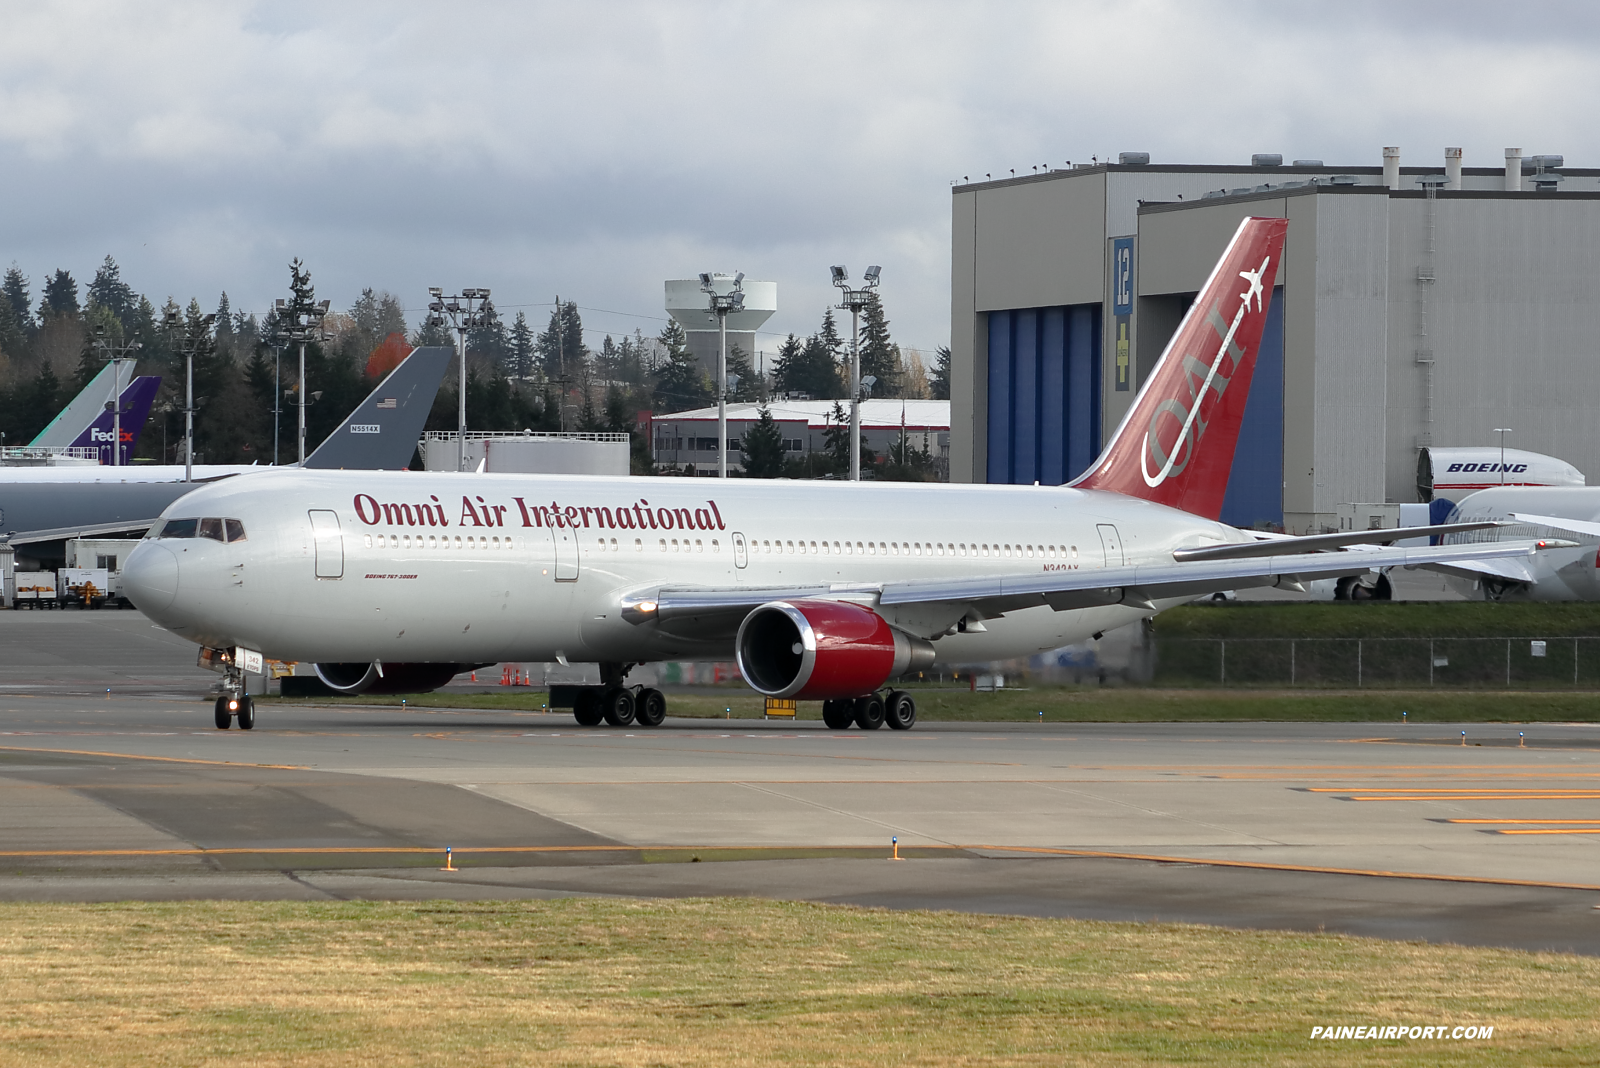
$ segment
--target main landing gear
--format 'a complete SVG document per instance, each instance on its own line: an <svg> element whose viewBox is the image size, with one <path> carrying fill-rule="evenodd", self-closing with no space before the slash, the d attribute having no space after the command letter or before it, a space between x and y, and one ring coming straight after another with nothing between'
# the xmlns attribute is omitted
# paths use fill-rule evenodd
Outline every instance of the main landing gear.
<svg viewBox="0 0 1600 1068"><path fill-rule="evenodd" d="M874 693L851 699L828 700L823 703L823 717L826 727L835 730L844 730L854 724L864 730L877 730L886 724L893 730L909 730L916 722L916 710L913 696L908 691L890 690L886 696Z"/></svg>
<svg viewBox="0 0 1600 1068"><path fill-rule="evenodd" d="M578 725L588 727L597 726L604 722L612 726L623 727L631 724L646 727L659 727L666 717L666 698L659 690L640 686L628 687L623 680L633 664L601 663L602 682L601 686L551 686L551 707L572 707Z"/></svg>

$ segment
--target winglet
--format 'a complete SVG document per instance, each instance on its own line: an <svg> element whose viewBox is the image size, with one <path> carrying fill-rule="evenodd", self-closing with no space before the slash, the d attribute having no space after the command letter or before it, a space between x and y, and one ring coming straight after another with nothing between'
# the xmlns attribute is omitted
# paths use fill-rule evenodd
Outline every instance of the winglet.
<svg viewBox="0 0 1600 1068"><path fill-rule="evenodd" d="M306 468L333 469L401 470L409 467L441 381L454 354L448 346L418 347L391 372L338 429L331 434L305 461Z"/></svg>
<svg viewBox="0 0 1600 1068"><path fill-rule="evenodd" d="M1287 219L1245 218L1116 432L1094 465L1072 485L1116 492L1153 501L1214 519L1220 516L1256 360L1286 236Z"/></svg>

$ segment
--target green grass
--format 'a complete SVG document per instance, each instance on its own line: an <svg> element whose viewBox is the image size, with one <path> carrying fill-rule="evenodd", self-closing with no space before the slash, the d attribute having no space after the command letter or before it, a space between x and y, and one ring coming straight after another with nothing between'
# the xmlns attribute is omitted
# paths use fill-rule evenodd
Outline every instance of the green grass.
<svg viewBox="0 0 1600 1068"><path fill-rule="evenodd" d="M1567 722L1600 720L1600 693L1585 691L1479 691L1192 689L1040 687L974 694L958 687L913 687L920 719L927 721L1163 722L1180 721L1274 721L1399 722L1404 711L1411 722ZM749 719L763 716L763 700L747 690L733 689L714 696L668 692L669 715L682 718ZM520 691L502 694L438 693L411 695L403 699L409 707L531 712L544 710L545 693ZM285 704L401 706L401 696L383 697L288 699ZM801 703L800 719L820 720L820 703Z"/></svg>
<svg viewBox="0 0 1600 1068"><path fill-rule="evenodd" d="M19 1066L272 1065L276 1066L729 1065L1346 1065L1583 1065L1600 1060L1594 1016L1600 961L1585 957L1389 942L1343 936L859 909L741 899L716 900L367 903L214 902L86 905L0 904L0 1061ZM1342 1025L1493 1025L1487 1041L1324 1041L1309 1038L1313 1026Z"/></svg>
<svg viewBox="0 0 1600 1068"><path fill-rule="evenodd" d="M1155 616L1154 627L1157 638L1369 638L1577 637L1600 636L1600 603L1386 602L1273 602L1261 603L1215 602L1174 608Z"/></svg>

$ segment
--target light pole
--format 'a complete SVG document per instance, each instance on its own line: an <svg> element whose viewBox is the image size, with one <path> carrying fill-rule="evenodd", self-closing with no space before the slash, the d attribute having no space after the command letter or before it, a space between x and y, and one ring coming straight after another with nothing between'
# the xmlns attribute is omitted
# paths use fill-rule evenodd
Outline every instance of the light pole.
<svg viewBox="0 0 1600 1068"><path fill-rule="evenodd" d="M205 345L205 338L216 318L215 314L205 314L198 322L198 330L191 334L187 330L179 343L179 349L185 357L186 367L185 433L185 482L192 482L193 451L193 418L195 410L195 399L193 395L193 357ZM163 325L168 332L175 331L185 325L182 316L175 310L170 310L164 317Z"/></svg>
<svg viewBox="0 0 1600 1068"><path fill-rule="evenodd" d="M283 337L290 342L297 342L299 349L299 377L296 389L297 425L297 447L298 465L304 466L306 455L306 349L309 342L331 340L331 335L322 330L322 322L329 312L331 301L325 299L319 303L311 303L309 291L303 298L298 292L293 301L276 300L275 308L281 325L287 319L287 328L280 327Z"/></svg>
<svg viewBox="0 0 1600 1068"><path fill-rule="evenodd" d="M489 288L465 288L460 294L445 297L441 288L430 286L429 293L433 299L429 306L430 315L424 324L431 327L451 326L457 332L459 367L458 407L458 471L466 470L466 393L467 379L466 356L466 335L468 331L488 325L494 312Z"/></svg>
<svg viewBox="0 0 1600 1068"><path fill-rule="evenodd" d="M862 392L859 351L859 312L870 300L873 291L879 283L880 266L874 265L868 267L864 275L864 283L862 289L851 289L848 284L848 270L843 266L831 267L833 284L842 291L842 303L837 307L841 310L850 310L852 318L852 332L850 366L851 409L850 438L850 480L860 481L860 404Z"/></svg>
<svg viewBox="0 0 1600 1068"><path fill-rule="evenodd" d="M1494 428L1494 431L1500 435L1500 483L1504 486L1505 478L1505 434L1512 432L1512 428Z"/></svg>
<svg viewBox="0 0 1600 1068"><path fill-rule="evenodd" d="M279 458L282 390L281 385L281 356L287 340L282 331L281 324L277 324L267 343L274 349L275 358L274 365L274 407L272 411L274 418L274 436L273 465L278 466Z"/></svg>
<svg viewBox="0 0 1600 1068"><path fill-rule="evenodd" d="M113 433L112 466L121 466L122 439L120 429L121 402L120 363L125 359L133 358L128 354L141 348L140 342L128 340L112 343L105 327L102 323L96 329L96 345L103 354L102 358L111 362L113 371L110 400L106 407L113 412Z"/></svg>
<svg viewBox="0 0 1600 1068"><path fill-rule="evenodd" d="M727 333L726 322L729 312L743 311L744 295L742 288L743 272L737 272L733 279L732 288L728 293L719 293L713 275L705 272L699 275L701 290L708 295L708 310L715 315L719 325L719 350L717 380L718 420L718 477L727 479L727 425L726 408L727 386Z"/></svg>

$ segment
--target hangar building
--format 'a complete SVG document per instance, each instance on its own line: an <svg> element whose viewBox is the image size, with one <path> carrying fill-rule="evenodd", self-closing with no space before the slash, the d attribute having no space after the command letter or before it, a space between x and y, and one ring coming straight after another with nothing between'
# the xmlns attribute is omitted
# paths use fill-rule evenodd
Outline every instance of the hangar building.
<svg viewBox="0 0 1600 1068"><path fill-rule="evenodd" d="M1385 149L1382 167L1339 167L1262 155L1247 166L1150 165L1145 154L1124 153L1119 162L955 187L953 200L951 480L1060 485L1085 469L1117 425L1243 216L1287 217L1289 230L1223 518L1239 526L1278 526L1296 533L1337 528L1341 504L1419 501L1418 460L1422 448L1497 444L1496 428L1513 428L1506 444L1557 456L1583 470L1600 471L1600 393L1590 385L1600 346L1600 170L1571 169L1557 156L1529 156L1509 148L1501 168L1461 168L1461 150L1448 149L1437 167L1401 167L1398 149Z"/></svg>

